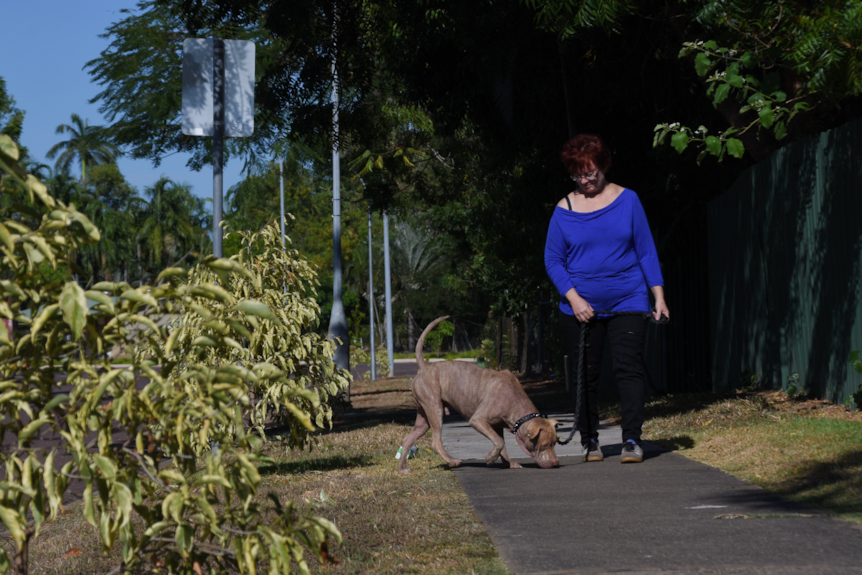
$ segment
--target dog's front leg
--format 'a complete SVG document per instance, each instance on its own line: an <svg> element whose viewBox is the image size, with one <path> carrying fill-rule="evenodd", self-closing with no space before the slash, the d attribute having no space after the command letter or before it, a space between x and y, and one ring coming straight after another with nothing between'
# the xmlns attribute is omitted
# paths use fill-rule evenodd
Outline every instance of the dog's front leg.
<svg viewBox="0 0 862 575"><path fill-rule="evenodd" d="M475 430L489 438L494 444L494 449L485 457L486 464L491 465L498 459L505 448L503 439L488 421L483 419L479 419L474 417L470 419L470 424Z"/></svg>
<svg viewBox="0 0 862 575"><path fill-rule="evenodd" d="M511 469L519 469L523 467L515 461L511 460L508 455L506 449L505 444L500 454L503 459L508 463ZM499 435L505 440L505 429L502 425L497 427L494 427L494 431ZM516 440L517 443L517 437Z"/></svg>

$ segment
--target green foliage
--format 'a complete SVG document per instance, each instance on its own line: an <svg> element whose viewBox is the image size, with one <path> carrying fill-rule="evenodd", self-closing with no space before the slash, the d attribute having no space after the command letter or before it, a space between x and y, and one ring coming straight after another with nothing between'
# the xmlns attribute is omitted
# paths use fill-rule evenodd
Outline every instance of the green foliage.
<svg viewBox="0 0 862 575"><path fill-rule="evenodd" d="M480 357L484 358L486 367L496 367L496 346L494 340L490 339L484 339L481 343Z"/></svg>
<svg viewBox="0 0 862 575"><path fill-rule="evenodd" d="M434 328L426 337L426 342L434 351L435 357L439 357L444 337L451 336L454 334L454 324L449 321L443 321Z"/></svg>
<svg viewBox="0 0 862 575"><path fill-rule="evenodd" d="M387 376L390 372L390 365L388 359L388 354L387 349L383 344L377 347L375 354L375 367L377 376ZM370 363L370 354L362 348L358 346L350 346L350 363L351 369L361 363ZM364 379L370 379L370 368L363 376Z"/></svg>
<svg viewBox="0 0 862 575"><path fill-rule="evenodd" d="M261 257L240 254L229 259L208 258L190 271L171 267L160 274L157 285L134 288L124 282L100 282L87 292L74 281L47 281L38 266L46 261L57 268L73 266L73 251L99 243L102 235L84 214L49 195L45 186L18 166L19 152L9 136L0 136L0 165L3 197L25 197L37 208L5 209L0 227L0 257L12 277L1 281L0 315L30 329L14 342L0 329L0 409L3 413L0 433L18 438L18 444L0 453L7 474L0 488L0 518L17 544L19 562L44 523L58 514L69 478L79 478L85 486L81 508L106 550L121 541L125 568L132 568L154 553L171 573L230 572L253 573L265 561L272 573L307 572L306 553L322 556L328 540L340 541L338 529L325 519L298 514L292 504L258 494L264 425L277 422L287 426L290 446L306 446L311 431L332 421L327 400L346 387L349 375L333 367L333 346L309 330L319 312L312 295L317 276L295 251L283 251L275 226L242 236L246 244L262 243ZM45 433L61 434L73 459L58 470L54 464L55 449L36 448L36 440ZM117 369L105 352L116 345L132 353L131 366ZM71 391L58 394L56 376L62 372ZM0 550L0 567L10 569L10 558ZM141 389L137 382L139 373L150 380ZM87 298L99 304L88 310ZM121 429L128 439L114 436Z"/></svg>
<svg viewBox="0 0 862 575"><path fill-rule="evenodd" d="M536 11L536 22L540 27L556 32L561 39L566 39L575 36L581 29L596 28L602 28L611 32L621 32L620 18L635 11L637 3L631 0L524 0L525 4Z"/></svg>
<svg viewBox="0 0 862 575"><path fill-rule="evenodd" d="M800 113L815 112L821 116L830 114L839 101L862 95L862 63L857 56L862 30L862 1L844 0L834 3L758 2L731 1L718 3L705 2L700 5L696 17L712 40L684 41L678 57L693 60L695 72L704 80L713 105L721 108L730 125L716 135L708 135L705 126L693 129L676 122L658 124L655 129L654 147L665 143L668 133L672 134L671 143L680 154L690 143L699 149L698 164L709 154L721 161L726 153L741 159L752 137L758 140L770 138L775 142L785 139L793 130L792 122Z"/></svg>
<svg viewBox="0 0 862 575"><path fill-rule="evenodd" d="M806 395L806 391L804 387L800 386L801 377L798 372L794 372L788 376L787 381L786 392L788 396L793 397Z"/></svg>
<svg viewBox="0 0 862 575"><path fill-rule="evenodd" d="M849 359L855 371L862 374L862 358L859 351L852 351ZM860 385L857 391L850 394L850 396L858 409L862 409L862 385Z"/></svg>
<svg viewBox="0 0 862 575"><path fill-rule="evenodd" d="M24 112L16 107L15 99L8 93L5 80L0 76L0 134L4 134L10 137L15 143L19 143L21 134L23 127Z"/></svg>
<svg viewBox="0 0 862 575"><path fill-rule="evenodd" d="M87 165L96 165L113 162L120 154L119 148L109 141L108 133L101 126L90 126L87 120L83 120L74 112L71 117L73 125L61 124L56 129L56 134L71 133L70 138L53 146L46 155L50 159L57 157L56 167L58 171L68 171L73 161L77 159L81 167L81 182L87 182L86 171Z"/></svg>

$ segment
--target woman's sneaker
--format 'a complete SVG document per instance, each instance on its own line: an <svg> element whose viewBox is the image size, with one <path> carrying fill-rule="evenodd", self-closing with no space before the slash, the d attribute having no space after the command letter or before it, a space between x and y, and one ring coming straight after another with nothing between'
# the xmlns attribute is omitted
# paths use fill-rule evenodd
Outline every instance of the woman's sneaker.
<svg viewBox="0 0 862 575"><path fill-rule="evenodd" d="M587 443L583 444L583 449L582 453L584 462L596 462L603 461L603 455L598 440L594 439L590 439Z"/></svg>
<svg viewBox="0 0 862 575"><path fill-rule="evenodd" d="M640 445L632 440L628 440L623 443L623 446L621 456L621 463L640 463L643 459L643 451Z"/></svg>

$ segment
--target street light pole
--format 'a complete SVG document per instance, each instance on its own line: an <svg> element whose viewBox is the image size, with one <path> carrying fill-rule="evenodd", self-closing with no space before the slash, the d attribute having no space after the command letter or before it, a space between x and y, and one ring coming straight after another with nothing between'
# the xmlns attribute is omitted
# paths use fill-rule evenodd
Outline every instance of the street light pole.
<svg viewBox="0 0 862 575"><path fill-rule="evenodd" d="M341 219L340 168L338 113L339 109L338 78L336 66L336 59L334 56L332 66L333 81L332 88L333 132L332 170L333 186L333 250L334 266L333 289L333 301L328 336L333 339L336 346L334 360L336 367L349 370L349 346L347 324L342 295Z"/></svg>
<svg viewBox="0 0 862 575"><path fill-rule="evenodd" d="M370 206L368 209L368 257L369 281L368 285L369 293L369 308L370 348L370 362L371 380L376 382L376 358L375 335L374 325L375 317L374 311L375 306L373 290L373 257L372 234L372 216Z"/></svg>
<svg viewBox="0 0 862 575"><path fill-rule="evenodd" d="M384 272L385 294L385 314L387 345L387 354L390 367L388 377L394 377L394 342L392 311L391 284L389 237L389 224L388 213L384 211L383 216L384 256Z"/></svg>

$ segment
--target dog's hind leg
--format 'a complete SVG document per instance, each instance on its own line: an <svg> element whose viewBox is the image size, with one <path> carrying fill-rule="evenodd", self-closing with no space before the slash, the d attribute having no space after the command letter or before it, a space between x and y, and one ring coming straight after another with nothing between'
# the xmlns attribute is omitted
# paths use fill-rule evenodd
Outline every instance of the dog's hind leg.
<svg viewBox="0 0 862 575"><path fill-rule="evenodd" d="M489 438L493 442L494 447L490 453L485 458L487 464L491 465L498 459L505 448L504 440L500 435L488 421L483 419L474 418L470 418L470 424L475 430Z"/></svg>
<svg viewBox="0 0 862 575"><path fill-rule="evenodd" d="M401 447L401 456L398 463L398 469L400 473L405 474L411 473L407 466L407 461L410 449L416 441L424 435L430 427L427 417L420 405L417 412L416 421L413 428L403 441Z"/></svg>
<svg viewBox="0 0 862 575"><path fill-rule="evenodd" d="M432 447L447 463L451 467L457 467L461 465L461 460L452 458L445 450L442 441L442 403L438 411L437 409L436 417L429 415L428 420L432 430Z"/></svg>
<svg viewBox="0 0 862 575"><path fill-rule="evenodd" d="M506 461L511 469L519 469L523 467L520 464L510 459L507 453L506 449L505 442L503 448L500 454L504 461ZM502 425L497 427L494 427L494 431L499 435L505 439L505 429ZM514 440L517 441L517 439Z"/></svg>

